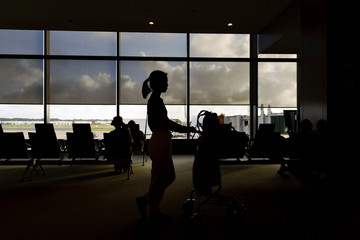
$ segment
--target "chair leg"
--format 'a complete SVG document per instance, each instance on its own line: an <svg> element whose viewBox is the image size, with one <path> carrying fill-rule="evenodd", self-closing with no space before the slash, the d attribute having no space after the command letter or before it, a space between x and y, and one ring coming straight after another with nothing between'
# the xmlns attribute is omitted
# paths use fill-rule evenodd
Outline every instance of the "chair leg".
<svg viewBox="0 0 360 240"><path fill-rule="evenodd" d="M143 151L143 162L142 166L144 166L145 162L147 162L147 158L145 153Z"/></svg>
<svg viewBox="0 0 360 240"><path fill-rule="evenodd" d="M36 163L33 167L29 177L30 182L32 180L32 176L37 167Z"/></svg>
<svg viewBox="0 0 360 240"><path fill-rule="evenodd" d="M36 171L37 171L37 167L40 167L40 170L41 168L44 173L45 173L44 169L42 167L42 166L37 162L41 160L39 159L38 159L35 161L34 162L32 166L33 167L29 177L30 182L32 180L32 176L35 170Z"/></svg>
<svg viewBox="0 0 360 240"><path fill-rule="evenodd" d="M39 168L42 170L43 174L43 175L47 175L47 174L42 165L39 165Z"/></svg>
<svg viewBox="0 0 360 240"><path fill-rule="evenodd" d="M127 180L131 179L130 178L130 173L133 174L132 162L130 160L128 168L128 175Z"/></svg>
<svg viewBox="0 0 360 240"><path fill-rule="evenodd" d="M25 181L25 178L26 174L31 166L33 165L33 159L29 160L29 161L25 170L22 177L22 181Z"/></svg>

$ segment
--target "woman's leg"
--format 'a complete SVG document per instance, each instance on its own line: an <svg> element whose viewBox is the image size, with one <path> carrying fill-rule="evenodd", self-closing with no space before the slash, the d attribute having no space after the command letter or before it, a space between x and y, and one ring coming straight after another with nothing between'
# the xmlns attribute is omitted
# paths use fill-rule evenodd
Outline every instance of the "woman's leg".
<svg viewBox="0 0 360 240"><path fill-rule="evenodd" d="M147 195L147 199L149 203L150 207L149 212L155 212L159 211L159 206L163 197L165 190L175 179L175 172L171 154L171 137L165 132L161 132L154 135L149 145L149 149L150 157L152 161L151 181Z"/></svg>

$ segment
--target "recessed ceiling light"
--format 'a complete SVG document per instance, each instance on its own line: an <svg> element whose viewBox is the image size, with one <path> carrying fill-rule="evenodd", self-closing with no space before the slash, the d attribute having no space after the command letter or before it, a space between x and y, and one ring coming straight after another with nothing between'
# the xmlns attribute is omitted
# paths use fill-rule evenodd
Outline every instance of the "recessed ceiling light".
<svg viewBox="0 0 360 240"><path fill-rule="evenodd" d="M233 23L230 22L226 25L230 27L233 26Z"/></svg>
<svg viewBox="0 0 360 240"><path fill-rule="evenodd" d="M154 25L154 22L153 21L149 21L149 25Z"/></svg>

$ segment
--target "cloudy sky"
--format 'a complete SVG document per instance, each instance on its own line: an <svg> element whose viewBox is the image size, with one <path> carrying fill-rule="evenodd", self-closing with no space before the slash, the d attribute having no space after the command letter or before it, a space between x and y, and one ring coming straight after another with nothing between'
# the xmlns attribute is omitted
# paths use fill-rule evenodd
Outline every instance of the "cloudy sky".
<svg viewBox="0 0 360 240"><path fill-rule="evenodd" d="M103 111L102 116L111 116L115 114L112 106L103 108L95 107L91 110L90 105L97 104L116 104L116 61L110 60L50 60L50 103L56 104L51 112L53 117L86 115L93 117L99 115L99 111ZM190 103L196 105L202 104L217 105L249 105L249 62L190 62ZM142 61L120 61L120 98L121 104L146 104L146 100L141 98L141 87L143 82L153 70L158 69L168 73L169 85L168 92L163 95L164 100L169 106L171 112L171 105L182 105L186 104L187 70L187 63L182 61ZM0 59L0 103L15 103L19 104L42 103L43 65L42 60L26 59ZM268 63L260 62L259 67L259 104L270 105L274 107L296 107L296 63ZM186 34L162 34L120 33L120 55L125 56L176 57L186 57ZM57 55L75 55L116 56L116 33L72 33L55 31L50 33L50 54ZM245 58L249 57L249 35L218 34L190 34L190 57L210 57ZM0 30L0 54L19 53L15 46L21 43L24 53L29 54L42 54L39 45L41 30L36 34L31 31L24 42L14 42L19 36L18 32L11 38L12 32ZM0 117L26 116L26 111L14 113L14 106L0 105L1 112ZM63 105L68 103L87 104L83 111L74 106L70 107ZM141 107L133 107L138 110L142 119L145 110ZM174 106L172 115L180 111ZM23 46L28 43L30 50ZM180 116L185 115L182 110Z"/></svg>

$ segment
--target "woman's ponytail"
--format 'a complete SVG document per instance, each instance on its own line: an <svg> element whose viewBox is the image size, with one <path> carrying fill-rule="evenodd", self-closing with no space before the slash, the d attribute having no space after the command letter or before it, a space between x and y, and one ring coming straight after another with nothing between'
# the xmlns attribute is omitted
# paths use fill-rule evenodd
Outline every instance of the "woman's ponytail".
<svg viewBox="0 0 360 240"><path fill-rule="evenodd" d="M147 99L148 94L153 90L151 89L155 89L162 85L165 82L163 81L167 81L167 75L165 72L158 70L154 70L144 82L142 86L142 92L143 98Z"/></svg>
<svg viewBox="0 0 360 240"><path fill-rule="evenodd" d="M151 88L150 88L148 83L150 79L149 78L147 79L143 82L142 89L142 95L144 99L146 99L148 95L151 91Z"/></svg>

